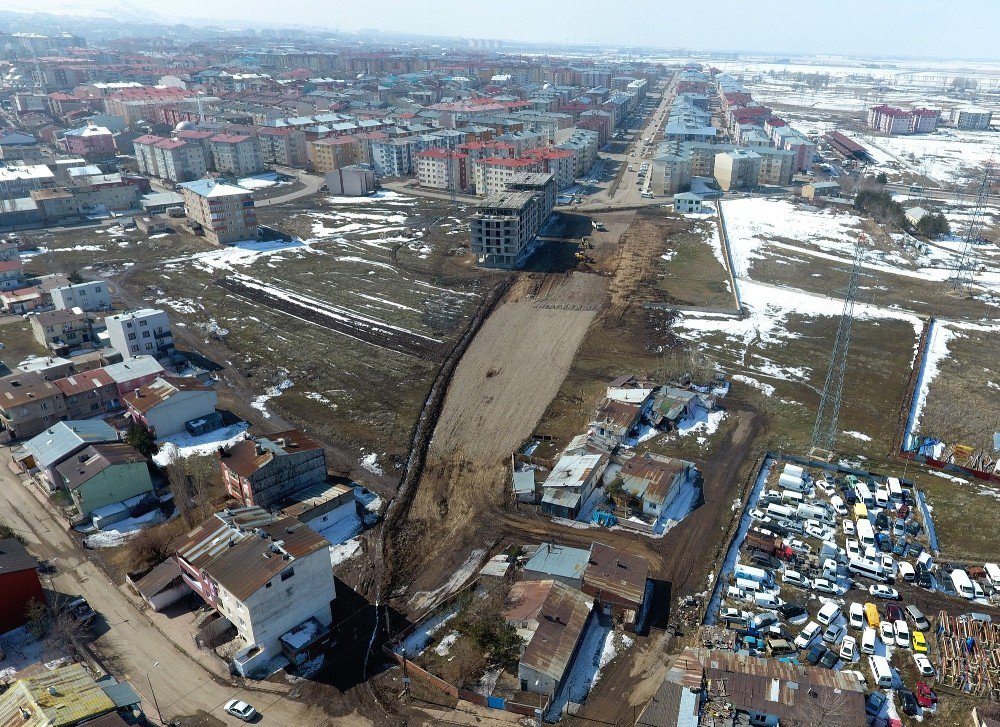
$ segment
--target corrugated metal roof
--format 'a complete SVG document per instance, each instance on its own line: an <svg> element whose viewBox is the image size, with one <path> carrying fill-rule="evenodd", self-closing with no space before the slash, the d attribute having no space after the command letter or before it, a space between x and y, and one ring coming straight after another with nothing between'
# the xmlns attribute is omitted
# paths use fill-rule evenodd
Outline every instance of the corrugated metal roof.
<svg viewBox="0 0 1000 727"><path fill-rule="evenodd" d="M589 560L590 554L588 550L568 547L552 543L542 543L525 565L525 570L560 577L575 579L581 578Z"/></svg>
<svg viewBox="0 0 1000 727"><path fill-rule="evenodd" d="M79 449L84 445L118 441L118 432L104 421L99 419L89 420L61 421L24 443L24 448L32 454L37 465L43 469L52 466Z"/></svg>
<svg viewBox="0 0 1000 727"><path fill-rule="evenodd" d="M35 570L38 564L34 557L29 554L21 543L14 537L0 540L0 575L28 570Z"/></svg>
<svg viewBox="0 0 1000 727"><path fill-rule="evenodd" d="M586 624L592 608L590 600L581 592L558 583L551 588L538 613L539 624L521 657L522 664L536 671L549 676L558 682L562 680Z"/></svg>
<svg viewBox="0 0 1000 727"><path fill-rule="evenodd" d="M649 569L648 561L640 556L624 552L602 543L593 542L583 579L586 587L595 589L603 600L610 594L637 607L643 601Z"/></svg>
<svg viewBox="0 0 1000 727"><path fill-rule="evenodd" d="M70 664L48 671L44 671L17 681L7 692L0 696L0 727L68 727L115 710L115 704L96 683L80 664ZM25 719L22 710L31 716Z"/></svg>

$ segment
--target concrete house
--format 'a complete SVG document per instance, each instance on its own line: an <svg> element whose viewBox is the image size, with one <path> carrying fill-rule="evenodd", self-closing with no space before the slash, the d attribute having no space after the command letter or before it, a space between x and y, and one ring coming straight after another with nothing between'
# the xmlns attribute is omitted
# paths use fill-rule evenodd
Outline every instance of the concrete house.
<svg viewBox="0 0 1000 727"><path fill-rule="evenodd" d="M620 444L631 435L638 425L642 407L636 404L608 399L596 411L591 427L596 435L610 441L614 444Z"/></svg>
<svg viewBox="0 0 1000 727"><path fill-rule="evenodd" d="M518 631L527 642L518 665L518 676L522 690L545 696L552 695L562 686L575 656L592 611L591 600L583 593L554 580L530 582L521 581L512 589L511 597L515 605L503 615L517 627Z"/></svg>
<svg viewBox="0 0 1000 727"><path fill-rule="evenodd" d="M93 281L56 287L51 290L52 301L55 309L60 310L78 308L84 311L97 311L110 309L112 302L108 286L105 280Z"/></svg>
<svg viewBox="0 0 1000 727"><path fill-rule="evenodd" d="M542 510L550 516L568 518L574 518L579 514L581 507L599 483L608 463L607 455L585 452L578 452L561 456L542 485Z"/></svg>
<svg viewBox="0 0 1000 727"><path fill-rule="evenodd" d="M643 514L656 518L669 507L684 487L694 482L697 476L697 472L693 463L686 461L647 452L642 456L635 456L624 463L619 475L624 490L640 502Z"/></svg>
<svg viewBox="0 0 1000 727"><path fill-rule="evenodd" d="M59 465L91 445L118 441L118 432L101 419L59 422L26 442L22 446L15 454L15 461L26 470L37 468L54 490L61 486L62 480L57 471Z"/></svg>
<svg viewBox="0 0 1000 727"><path fill-rule="evenodd" d="M0 291L12 291L22 289L26 284L22 261L18 258L5 260L0 261Z"/></svg>
<svg viewBox="0 0 1000 727"><path fill-rule="evenodd" d="M94 370L75 374L53 381L65 397L67 418L73 420L95 417L122 408L116 383L102 368Z"/></svg>
<svg viewBox="0 0 1000 727"><path fill-rule="evenodd" d="M275 516L258 507L221 511L188 534L177 550L175 556L185 582L236 629L245 646L233 656L233 667L242 675L253 675L282 651L281 639L287 633L307 622L320 631L326 631L332 621L331 603L336 596L327 540L295 518Z"/></svg>
<svg viewBox="0 0 1000 727"><path fill-rule="evenodd" d="M120 502L153 490L146 458L125 441L91 445L65 460L55 468L61 486L69 492L81 516L87 517L95 510L104 506Z"/></svg>
<svg viewBox="0 0 1000 727"><path fill-rule="evenodd" d="M30 315L30 322L35 340L48 349L58 353L64 353L83 346L92 342L92 330L90 316L80 308L46 311Z"/></svg>
<svg viewBox="0 0 1000 727"><path fill-rule="evenodd" d="M168 357L173 353L173 341L169 318L163 310L146 308L105 317L104 321L107 329L108 339L112 347L126 359L147 355L159 360Z"/></svg>
<svg viewBox="0 0 1000 727"><path fill-rule="evenodd" d="M224 485L231 496L248 506L255 505L268 508L280 502L293 493L325 482L327 478L325 453L322 447L299 430L289 430L279 433L237 442L227 449L220 450L219 457Z"/></svg>
<svg viewBox="0 0 1000 727"><path fill-rule="evenodd" d="M540 544L525 565L522 574L523 580L555 580L577 589L583 588L583 575L588 563L590 555L589 550L569 547L549 542Z"/></svg>
<svg viewBox="0 0 1000 727"><path fill-rule="evenodd" d="M213 389L189 379L169 377L159 377L150 384L124 396L124 400L128 417L134 421L145 425L159 438L165 437L184 432L188 422L214 414L217 401L217 394Z"/></svg>
<svg viewBox="0 0 1000 727"><path fill-rule="evenodd" d="M66 405L63 393L40 372L20 372L0 378L0 428L9 432L12 439L22 439L34 436L56 422L66 418Z"/></svg>
<svg viewBox="0 0 1000 727"><path fill-rule="evenodd" d="M120 398L125 395L149 384L165 372L162 366L153 356L142 355L132 358L127 358L122 362L105 366L103 370L115 382Z"/></svg>

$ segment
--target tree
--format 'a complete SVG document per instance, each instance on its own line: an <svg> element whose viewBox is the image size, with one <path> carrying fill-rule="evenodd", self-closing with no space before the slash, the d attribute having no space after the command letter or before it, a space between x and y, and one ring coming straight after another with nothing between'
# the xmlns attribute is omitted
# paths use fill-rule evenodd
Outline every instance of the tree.
<svg viewBox="0 0 1000 727"><path fill-rule="evenodd" d="M881 185L884 185L888 183L888 178L885 172L879 172L875 178L877 183Z"/></svg>
<svg viewBox="0 0 1000 727"><path fill-rule="evenodd" d="M218 486L219 474L218 461L214 455L198 455L184 458L177 457L168 463L166 470L168 480L175 499L175 503L185 521L192 526L194 520L200 520L215 495L220 494Z"/></svg>
<svg viewBox="0 0 1000 727"><path fill-rule="evenodd" d="M134 423L128 429L125 436L125 441L129 444L141 454L147 457L151 457L157 453L158 447L151 431L142 424Z"/></svg>
<svg viewBox="0 0 1000 727"><path fill-rule="evenodd" d="M951 233L950 225L942 213L925 214L917 223L916 228L919 233L929 238L948 235Z"/></svg>
<svg viewBox="0 0 1000 727"><path fill-rule="evenodd" d="M85 280L78 270L74 270L69 274L68 279L70 283L76 285L85 282Z"/></svg>

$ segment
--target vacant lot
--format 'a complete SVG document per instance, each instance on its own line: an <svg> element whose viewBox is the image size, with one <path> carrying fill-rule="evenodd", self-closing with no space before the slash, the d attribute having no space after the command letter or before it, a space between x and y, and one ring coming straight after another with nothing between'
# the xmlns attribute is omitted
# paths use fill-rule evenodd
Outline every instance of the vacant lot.
<svg viewBox="0 0 1000 727"><path fill-rule="evenodd" d="M485 524L482 519L490 507L504 502L511 453L532 433L545 408L558 389L578 347L604 300L605 280L597 276L577 273L566 276L523 276L482 327L457 368L434 433L423 474L409 516L411 530L420 533L420 543L411 555L425 563L445 548L454 551L459 545L458 537L467 537L474 528Z"/></svg>
<svg viewBox="0 0 1000 727"><path fill-rule="evenodd" d="M184 233L144 237L139 232L105 228L32 234L29 242L38 248L27 264L34 272L78 271L84 276L110 279L122 304L157 306L169 312L180 348L200 352L219 365L221 405L265 428L301 426L329 446L335 469L376 482L394 483L397 465L406 454L412 427L438 363L464 329L485 292L500 278L471 267L467 254L466 207L387 192L376 198L336 198L317 196L258 210L260 222L296 239L216 248L201 238Z"/></svg>

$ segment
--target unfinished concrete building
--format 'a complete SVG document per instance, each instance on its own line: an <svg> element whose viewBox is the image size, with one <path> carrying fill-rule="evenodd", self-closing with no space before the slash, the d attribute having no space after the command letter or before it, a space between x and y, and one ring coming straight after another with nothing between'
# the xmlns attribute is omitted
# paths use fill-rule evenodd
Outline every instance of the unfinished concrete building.
<svg viewBox="0 0 1000 727"><path fill-rule="evenodd" d="M293 494L315 485L325 483L327 478L325 455L323 447L298 430L290 430L240 441L219 452L223 480L228 493L248 506L254 505L267 508L277 504Z"/></svg>
<svg viewBox="0 0 1000 727"><path fill-rule="evenodd" d="M539 193L507 191L491 195L479 204L470 224L472 252L477 255L479 264L486 266L509 269L516 266L544 223L544 201Z"/></svg>

